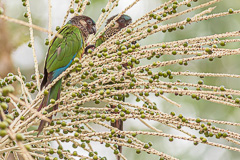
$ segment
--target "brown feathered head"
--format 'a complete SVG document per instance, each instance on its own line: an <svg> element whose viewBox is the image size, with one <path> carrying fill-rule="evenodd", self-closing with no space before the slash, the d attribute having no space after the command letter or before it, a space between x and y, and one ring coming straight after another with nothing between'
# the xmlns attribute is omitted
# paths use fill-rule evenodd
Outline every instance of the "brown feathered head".
<svg viewBox="0 0 240 160"><path fill-rule="evenodd" d="M87 16L82 15L80 16L74 16L68 23L76 26L79 27L79 28L83 33L85 37L86 38L87 38L89 34L96 34L96 25L94 21L89 17Z"/></svg>
<svg viewBox="0 0 240 160"><path fill-rule="evenodd" d="M122 16L118 18L114 24L115 25L110 26L105 32L105 37L108 38L120 31L121 29L127 26L132 23L132 18L130 16L126 15L122 15ZM115 16L110 17L107 21L106 25L110 23L117 15L113 15Z"/></svg>

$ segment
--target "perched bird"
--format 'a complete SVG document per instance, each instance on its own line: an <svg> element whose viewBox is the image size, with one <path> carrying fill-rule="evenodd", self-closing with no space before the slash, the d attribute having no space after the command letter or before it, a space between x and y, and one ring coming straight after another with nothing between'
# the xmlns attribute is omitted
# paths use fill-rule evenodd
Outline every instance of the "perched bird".
<svg viewBox="0 0 240 160"><path fill-rule="evenodd" d="M99 46L108 39L112 36L118 32L123 28L124 28L130 24L131 22L132 24L132 18L130 16L126 15L123 15L117 19L113 26L109 27L97 40L95 44L96 45L88 45L85 49L85 54L88 54L88 49L92 49L93 50L97 47ZM107 20L106 25L107 26L117 15L115 15L111 17Z"/></svg>
<svg viewBox="0 0 240 160"><path fill-rule="evenodd" d="M131 22L132 24L132 18L130 16L126 15L123 15L117 19L113 26L110 26L99 38L96 42L95 46L97 47L99 46L108 39L112 36L118 32L123 28L124 28L130 24ZM111 17L107 20L106 25L107 25L118 15L115 15Z"/></svg>
<svg viewBox="0 0 240 160"><path fill-rule="evenodd" d="M96 34L96 29L95 22L89 17L83 15L79 16L75 16L65 25L60 29L59 29L58 33L64 37L60 38L56 36L52 39L49 47L45 62L44 72L44 76L43 80L41 84L41 88L46 87L63 72L71 65L75 57L81 58L85 48L85 42L90 34ZM47 96L45 96L41 104L38 109L38 112L44 107L50 104L51 99L56 100L60 98L60 95L62 79L58 80L51 88ZM42 120L38 128L38 134L40 134L44 127L46 121ZM57 109L58 107L56 104L55 106L46 111L50 112Z"/></svg>
<svg viewBox="0 0 240 160"><path fill-rule="evenodd" d="M99 46L108 39L112 36L117 33L123 28L127 26L132 23L132 18L130 16L126 15L123 15L117 19L113 26L110 26L97 40L95 44L95 47L98 47ZM119 129L119 130L123 130L123 122L120 118L119 120L117 120L113 123L111 123L111 127L112 126ZM107 25L118 15L115 15L111 17L107 20L106 26ZM85 52L86 54L88 49L93 49L94 47L93 45L90 45L86 47L86 48ZM121 154L122 150L122 146L119 146L118 148ZM113 106L112 104L111 108L115 108L117 106ZM127 64L123 64L124 67L128 65ZM120 159L120 157L117 158ZM123 100L124 102L124 99Z"/></svg>

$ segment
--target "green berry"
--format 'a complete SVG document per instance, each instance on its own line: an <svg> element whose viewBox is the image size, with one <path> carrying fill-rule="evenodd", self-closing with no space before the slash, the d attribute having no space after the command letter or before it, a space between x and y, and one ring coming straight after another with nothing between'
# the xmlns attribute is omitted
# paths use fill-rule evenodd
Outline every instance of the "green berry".
<svg viewBox="0 0 240 160"><path fill-rule="evenodd" d="M32 47L32 43L30 41L28 44L29 49L30 48Z"/></svg>
<svg viewBox="0 0 240 160"><path fill-rule="evenodd" d="M94 155L93 158L93 160L98 160L98 156L96 155Z"/></svg>
<svg viewBox="0 0 240 160"><path fill-rule="evenodd" d="M88 83L87 82L83 82L82 86L83 85L85 87L89 86L88 85Z"/></svg>
<svg viewBox="0 0 240 160"><path fill-rule="evenodd" d="M89 152L89 156L92 157L94 156L94 153L93 152Z"/></svg>
<svg viewBox="0 0 240 160"><path fill-rule="evenodd" d="M49 40L47 39L46 38L45 45L49 45Z"/></svg>
<svg viewBox="0 0 240 160"><path fill-rule="evenodd" d="M106 91L107 96L108 95L112 92L108 89Z"/></svg>
<svg viewBox="0 0 240 160"><path fill-rule="evenodd" d="M51 159L47 156L46 155L45 160L49 160Z"/></svg>
<svg viewBox="0 0 240 160"><path fill-rule="evenodd" d="M54 98L53 100L52 98L50 101L51 104L54 104L55 102Z"/></svg>
<svg viewBox="0 0 240 160"><path fill-rule="evenodd" d="M179 29L183 30L185 27L184 26L180 26Z"/></svg>
<svg viewBox="0 0 240 160"><path fill-rule="evenodd" d="M66 126L66 122L64 120L61 124L62 126Z"/></svg>
<svg viewBox="0 0 240 160"><path fill-rule="evenodd" d="M173 141L173 137L170 137L169 140L171 143Z"/></svg>
<svg viewBox="0 0 240 160"><path fill-rule="evenodd" d="M136 133L132 133L132 136L135 137L136 137L137 134Z"/></svg>
<svg viewBox="0 0 240 160"><path fill-rule="evenodd" d="M7 135L7 131L5 130L0 130L0 136L3 137L6 135Z"/></svg>
<svg viewBox="0 0 240 160"><path fill-rule="evenodd" d="M70 8L70 13L74 13L74 9L72 8Z"/></svg>
<svg viewBox="0 0 240 160"><path fill-rule="evenodd" d="M186 21L189 22L191 21L191 18L187 18Z"/></svg>
<svg viewBox="0 0 240 160"><path fill-rule="evenodd" d="M141 152L140 148L139 150L138 148L136 151L137 154L140 154Z"/></svg>
<svg viewBox="0 0 240 160"><path fill-rule="evenodd" d="M224 138L228 136L227 133L223 133L222 135Z"/></svg>
<svg viewBox="0 0 240 160"><path fill-rule="evenodd" d="M7 102L5 103L10 103L11 100L10 97L6 97L5 101Z"/></svg>
<svg viewBox="0 0 240 160"><path fill-rule="evenodd" d="M84 144L83 142L81 145L82 148L85 148L86 146L85 142Z"/></svg>
<svg viewBox="0 0 240 160"><path fill-rule="evenodd" d="M111 144L107 143L106 142L105 147L110 147L110 145Z"/></svg>
<svg viewBox="0 0 240 160"><path fill-rule="evenodd" d="M206 143L207 141L206 137L205 139L204 137L202 140L203 143Z"/></svg>
<svg viewBox="0 0 240 160"><path fill-rule="evenodd" d="M115 151L114 149L114 154L119 154L119 150L117 148Z"/></svg>
<svg viewBox="0 0 240 160"><path fill-rule="evenodd" d="M4 111L8 109L8 107L7 103L3 102L1 104L0 103L1 107Z"/></svg>
<svg viewBox="0 0 240 160"><path fill-rule="evenodd" d="M19 141L23 141L24 139L24 135L20 133L17 133L16 136L16 140Z"/></svg>
<svg viewBox="0 0 240 160"><path fill-rule="evenodd" d="M175 55L178 53L176 51L172 51L172 54Z"/></svg>
<svg viewBox="0 0 240 160"><path fill-rule="evenodd" d="M151 148L152 144L153 146L152 142L148 142L148 144Z"/></svg>
<svg viewBox="0 0 240 160"><path fill-rule="evenodd" d="M100 95L104 95L104 90L100 90L99 93Z"/></svg>
<svg viewBox="0 0 240 160"><path fill-rule="evenodd" d="M204 84L203 83L203 80L199 80L198 83L200 85Z"/></svg>
<svg viewBox="0 0 240 160"><path fill-rule="evenodd" d="M177 5L175 4L173 4L172 8L175 9L177 8Z"/></svg>
<svg viewBox="0 0 240 160"><path fill-rule="evenodd" d="M4 128L8 127L8 123L6 121L2 121L1 123L0 121L0 128L2 129L6 129Z"/></svg>
<svg viewBox="0 0 240 160"><path fill-rule="evenodd" d="M171 70L167 70L167 75L171 75Z"/></svg>
<svg viewBox="0 0 240 160"><path fill-rule="evenodd" d="M26 18L28 17L28 13L26 11L24 14L25 19Z"/></svg>
<svg viewBox="0 0 240 160"><path fill-rule="evenodd" d="M221 46L225 46L226 43L223 41L221 41L220 44Z"/></svg>
<svg viewBox="0 0 240 160"><path fill-rule="evenodd" d="M206 48L205 51L206 52L209 54L212 54L212 50L210 48Z"/></svg>
<svg viewBox="0 0 240 160"><path fill-rule="evenodd" d="M228 12L231 14L235 11L231 8L227 10L229 11Z"/></svg>
<svg viewBox="0 0 240 160"><path fill-rule="evenodd" d="M56 26L56 30L57 32L60 28L60 26Z"/></svg>
<svg viewBox="0 0 240 160"><path fill-rule="evenodd" d="M198 142L196 141L195 140L194 145L198 145Z"/></svg>
<svg viewBox="0 0 240 160"><path fill-rule="evenodd" d="M131 33L131 29L128 28L126 32L129 33Z"/></svg>
<svg viewBox="0 0 240 160"><path fill-rule="evenodd" d="M112 119L110 117L106 117L106 121L110 121Z"/></svg>
<svg viewBox="0 0 240 160"><path fill-rule="evenodd" d="M58 148L57 154L60 155L62 154L62 151L59 149Z"/></svg>
<svg viewBox="0 0 240 160"><path fill-rule="evenodd" d="M25 117L23 115L22 117L21 115L20 120L24 121Z"/></svg>
<svg viewBox="0 0 240 160"><path fill-rule="evenodd" d="M75 152L74 150L73 155L73 156L77 156L78 155L76 150Z"/></svg>
<svg viewBox="0 0 240 160"><path fill-rule="evenodd" d="M182 116L184 115L180 114L178 116L180 119L184 117Z"/></svg>
<svg viewBox="0 0 240 160"><path fill-rule="evenodd" d="M14 87L10 85L3 87L2 90L2 94L3 96L7 96L9 92L10 93L14 92Z"/></svg>
<svg viewBox="0 0 240 160"><path fill-rule="evenodd" d="M146 117L145 114L141 114L141 118L144 119Z"/></svg>
<svg viewBox="0 0 240 160"><path fill-rule="evenodd" d="M192 94L191 96L193 99L197 97L197 95L196 94Z"/></svg>
<svg viewBox="0 0 240 160"><path fill-rule="evenodd" d="M89 66L93 67L94 65L94 64L91 60L89 63Z"/></svg>
<svg viewBox="0 0 240 160"><path fill-rule="evenodd" d="M149 144L144 144L144 148L148 149L149 148Z"/></svg>
<svg viewBox="0 0 240 160"><path fill-rule="evenodd" d="M0 9L0 15L4 13L4 10L1 6Z"/></svg>
<svg viewBox="0 0 240 160"><path fill-rule="evenodd" d="M106 70L108 69L104 68L101 70L105 73L108 71Z"/></svg>
<svg viewBox="0 0 240 160"><path fill-rule="evenodd" d="M131 141L133 140L129 139L126 141L130 144L133 142Z"/></svg>
<svg viewBox="0 0 240 160"><path fill-rule="evenodd" d="M124 112L120 112L120 116L123 117L125 116L125 113Z"/></svg>
<svg viewBox="0 0 240 160"><path fill-rule="evenodd" d="M114 112L117 113L119 112L119 110L116 106L116 108L114 108Z"/></svg>
<svg viewBox="0 0 240 160"><path fill-rule="evenodd" d="M139 48L141 46L139 45L141 44L137 43L135 44L136 48Z"/></svg>
<svg viewBox="0 0 240 160"><path fill-rule="evenodd" d="M31 151L31 147L32 149L31 145L24 145L25 148L29 151Z"/></svg>
<svg viewBox="0 0 240 160"><path fill-rule="evenodd" d="M220 91L226 91L225 87L224 86L220 86Z"/></svg>
<svg viewBox="0 0 240 160"><path fill-rule="evenodd" d="M111 134L115 134L115 130L113 128L111 131Z"/></svg>
<svg viewBox="0 0 240 160"><path fill-rule="evenodd" d="M44 90L44 95L47 96L49 92L47 91L49 90Z"/></svg>
<svg viewBox="0 0 240 160"><path fill-rule="evenodd" d="M182 119L182 122L186 122L186 118L184 116Z"/></svg>
<svg viewBox="0 0 240 160"><path fill-rule="evenodd" d="M77 133L76 131L74 134L75 137L78 137L79 135L78 131Z"/></svg>
<svg viewBox="0 0 240 160"><path fill-rule="evenodd" d="M240 99L238 98L236 98L235 101L235 103L240 103Z"/></svg>

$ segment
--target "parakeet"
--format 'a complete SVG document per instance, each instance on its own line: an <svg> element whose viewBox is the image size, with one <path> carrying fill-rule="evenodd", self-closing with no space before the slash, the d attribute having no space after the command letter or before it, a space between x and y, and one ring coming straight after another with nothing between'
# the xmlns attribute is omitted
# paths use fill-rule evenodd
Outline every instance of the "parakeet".
<svg viewBox="0 0 240 160"><path fill-rule="evenodd" d="M43 80L41 84L41 89L47 86L63 72L71 65L75 57L81 58L85 48L85 42L90 34L96 34L96 29L95 22L89 17L83 15L79 16L75 16L68 21L68 23L58 30L58 34L63 35L63 39L56 36L52 39L49 47L45 62L44 72L44 76ZM38 111L49 104L51 99L56 100L60 98L60 95L62 79L58 80L53 87L52 86L47 96L45 96L41 104L38 109ZM42 120L38 128L38 134L40 134L44 127L46 121ZM46 111L50 112L57 109L58 107L56 104L55 106ZM53 117L49 117L50 119Z"/></svg>
<svg viewBox="0 0 240 160"><path fill-rule="evenodd" d="M124 28L130 24L131 22L132 24L132 18L129 16L127 15L123 15L117 19L114 25L114 26L109 27L97 40L95 44L96 45L88 45L85 49L85 54L88 54L88 49L92 49L93 50L97 47L99 46L108 39L112 36L118 32L123 28ZM106 25L107 25L118 15L115 15L111 17L107 20Z"/></svg>
<svg viewBox="0 0 240 160"><path fill-rule="evenodd" d="M112 36L118 32L123 28L127 26L131 23L132 23L132 18L130 16L126 15L123 15L117 19L114 25L108 28L99 38L96 42L95 47L97 47L99 46L108 39ZM112 126L119 129L119 130L123 130L123 122L120 118L119 120L117 120L113 123L111 123L111 127ZM108 19L106 25L110 23L117 15L115 15ZM92 45L88 45L90 46L86 47L85 53L87 53L87 49L93 48L93 46ZM121 154L122 152L122 146L119 146L118 148L120 152ZM111 106L111 108L115 108L117 106ZM123 64L124 67L128 65L127 64ZM120 157L117 158L120 159Z"/></svg>
<svg viewBox="0 0 240 160"><path fill-rule="evenodd" d="M131 22L132 24L132 18L130 16L126 15L122 15L119 19L116 20L115 24L107 29L99 38L96 42L95 46L97 47L99 46L109 38L118 32L123 28L124 28L130 24ZM117 15L115 15L111 17L107 20L106 25L110 23Z"/></svg>

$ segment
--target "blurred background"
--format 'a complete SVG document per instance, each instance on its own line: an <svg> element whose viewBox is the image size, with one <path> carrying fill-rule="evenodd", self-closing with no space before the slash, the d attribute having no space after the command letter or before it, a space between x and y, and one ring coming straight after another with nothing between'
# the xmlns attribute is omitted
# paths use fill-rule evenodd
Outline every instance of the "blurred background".
<svg viewBox="0 0 240 160"><path fill-rule="evenodd" d="M21 70L22 74L26 76L29 81L31 76L34 72L34 65L32 53L32 49L27 46L30 40L28 27L18 25L0 20L0 76L3 77L9 72L15 72L18 66ZM176 97L173 95L167 95L168 97L182 105L182 108L178 108L159 98L152 96L153 101L157 103L160 110L167 113L174 112L189 117L199 117L209 119L221 120L235 122L240 122L240 113L239 109L209 102L202 100L197 102L189 97ZM140 138L145 142L152 141L154 148L168 154L183 160L238 160L240 156L239 153L201 144L194 146L192 142L188 142L181 140L175 140L169 143L168 138L144 137ZM147 44L172 41L183 39L216 34L240 30L240 15L230 15L230 16L213 19L196 23L186 26L184 30L179 30L172 32L158 33L139 42L143 45ZM219 73L240 74L240 57L237 55L220 58L217 58L212 61L206 60L202 60L190 62L188 66L173 65L169 67L159 68L163 70L171 69L173 71L186 71L212 73ZM44 28L48 27L48 0L30 0L33 23ZM70 2L69 0L52 0L52 30L55 30L56 26L61 26L65 15L68 9ZM22 7L22 0L0 0L0 5L5 8L5 15L26 21L28 20L23 16L26 11L26 7ZM168 0L142 0L125 14L131 15L133 21ZM43 72L44 59L48 48L45 44L48 34L34 30L35 46L40 71ZM218 86L223 85L227 88L240 89L239 79L229 78L209 78L207 77L203 79L205 84ZM92 0L91 5L86 8L85 14L91 17L96 21L101 12L101 8L104 8L108 0ZM213 13L227 11L230 7L235 10L239 9L240 1L234 0L223 0L215 5L217 6ZM138 156L133 149L125 149L123 152L129 160L160 159L156 156L153 156L143 152ZM127 130L147 130L148 128L135 121L127 120L124 127ZM132 0L120 0L119 5L109 16L117 14L134 1ZM156 123L148 122L167 133L182 135L181 133L172 129ZM176 76L172 81L179 79L186 82L197 83L200 78L192 77L184 77ZM175 19L179 21L187 17L191 17L202 9L196 11ZM160 61L178 58L182 56L161 56ZM233 43L231 44L226 44L225 48L239 48L240 43ZM99 151L99 154L106 151L104 147L97 147L94 149ZM107 152L109 160L114 159L112 154ZM128 102L134 102L135 99L128 98ZM147 60L143 60L142 65L150 62ZM239 133L235 127L230 128ZM222 141L211 138L215 142ZM200 4L197 2L191 4L194 5ZM201 0L201 2L207 2L207 0ZM149 61L157 61L157 59L153 59ZM172 21L162 23L165 24Z"/></svg>

